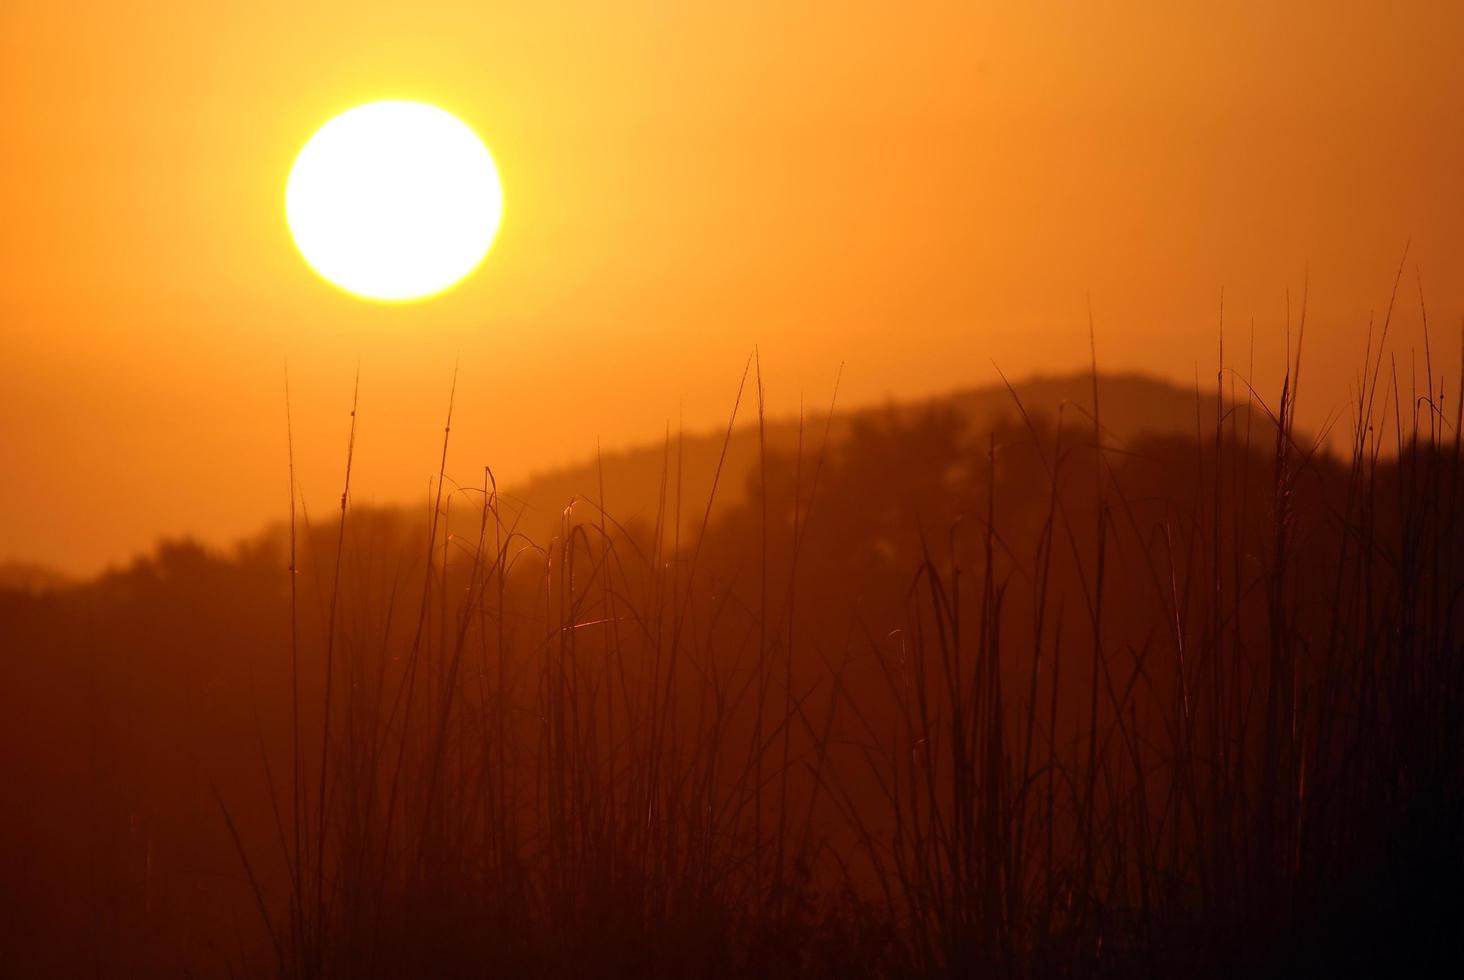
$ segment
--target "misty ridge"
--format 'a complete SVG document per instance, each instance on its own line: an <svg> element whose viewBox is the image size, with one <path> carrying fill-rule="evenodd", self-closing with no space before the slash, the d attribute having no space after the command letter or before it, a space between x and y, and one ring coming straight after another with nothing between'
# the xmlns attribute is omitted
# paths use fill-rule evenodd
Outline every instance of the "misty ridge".
<svg viewBox="0 0 1464 980"><path fill-rule="evenodd" d="M885 404L848 409L808 403L801 423L796 415L780 414L766 418L762 433L743 416L733 430L675 431L668 427L663 441L601 452L588 448L583 464L549 470L505 486L503 496L532 538L543 541L557 532L563 510L577 501L601 501L621 522L653 521L666 476L674 493L678 479L689 533L703 515L696 508L712 498L712 515L720 516L754 492L748 480L758 465L762 445L773 458L796 453L802 434L805 452L812 454L825 437L836 454L855 432L887 427L898 430L923 417L942 416L941 424L963 429L963 439L1021 422L1014 395L1047 425L1063 413L1074 432L1091 425L1092 381L1086 373L1062 376L1037 376L1016 382L1010 390L1001 382L914 402L890 400ZM1215 432L1217 395L1213 389L1197 391L1142 374L1110 373L1102 375L1105 441L1120 449L1135 439L1162 435L1187 436ZM0 562L0 591L40 592L83 583L83 579L35 562ZM1229 379L1224 396L1228 424L1234 423L1243 432L1248 420L1258 445L1274 438L1263 429L1273 423L1259 407L1233 403L1236 385ZM288 533L282 522L261 531L256 541L238 543L245 550ZM408 521L423 521L421 504L379 509ZM459 515L443 515L455 532L474 521ZM719 460L724 460L719 488L711 494ZM193 547L185 537L164 546ZM228 550L203 546L206 551L222 557ZM369 419L374 406L362 405L363 418ZM103 580L120 569L97 577Z"/></svg>
<svg viewBox="0 0 1464 980"><path fill-rule="evenodd" d="M1223 374L1198 391L1130 374L1038 378L902 405L764 418L756 373L746 378L731 427L601 456L498 492L490 474L446 474L434 499L416 508L315 507L224 552L180 540L92 581L63 583L41 569L9 568L0 580L0 753L11 802L0 815L5 947L33 976L104 963L128 975L384 976L883 976L1218 975L1417 967L1464 960L1464 549L1457 412L1439 392L1408 392L1373 371L1346 445L1293 430L1293 375L1268 407Z"/></svg>

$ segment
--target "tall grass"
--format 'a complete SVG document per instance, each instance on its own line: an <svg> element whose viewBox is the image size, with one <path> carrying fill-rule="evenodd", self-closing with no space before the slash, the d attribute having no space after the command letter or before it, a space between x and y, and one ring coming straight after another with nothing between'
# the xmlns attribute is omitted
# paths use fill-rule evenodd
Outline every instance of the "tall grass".
<svg viewBox="0 0 1464 980"><path fill-rule="evenodd" d="M1423 386L1383 355L1392 307L1361 368L1350 452L1339 458L1295 429L1306 304L1275 406L1223 368L1216 377L1213 429L1198 416L1194 442L1116 445L1103 427L1096 350L1091 409L1069 404L1054 421L1030 414L1012 389L1020 424L986 434L958 487L959 524L917 511L899 594L851 594L872 580L803 566L829 513L873 508L873 488L843 479L823 498L827 440L780 463L763 448L748 507L716 523L712 501L686 501L669 431L655 516L622 524L605 498L569 501L549 542L531 542L489 470L478 487L451 487L445 471L451 413L417 569L375 567L347 520L354 414L334 553L311 558L329 574L323 632L309 639L296 621L292 459L291 591L294 692L317 691L318 705L292 708L293 726L313 718L318 740L291 732L290 790L274 794L274 842L246 841L225 806L271 945L251 969L290 977L525 976L1174 975L1421 966L1464 958L1464 662L1461 655L1460 372L1451 413L1426 345ZM760 432L766 403L759 364L745 369L726 434L730 441L751 372ZM822 596L853 609L838 632ZM696 535L683 543L683 510L701 515Z"/></svg>

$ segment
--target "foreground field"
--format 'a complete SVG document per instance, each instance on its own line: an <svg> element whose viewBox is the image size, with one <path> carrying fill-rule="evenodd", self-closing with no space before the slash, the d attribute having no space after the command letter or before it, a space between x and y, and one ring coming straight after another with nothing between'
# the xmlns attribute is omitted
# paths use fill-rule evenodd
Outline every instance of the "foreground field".
<svg viewBox="0 0 1464 980"><path fill-rule="evenodd" d="M678 439L668 439L649 486L624 512L602 490L564 501L556 519L498 492L489 471L459 486L444 476L423 516L355 508L347 482L338 511L308 514L224 557L183 543L86 586L1 594L0 762L10 802L0 814L1 945L19 975L483 976L1228 975L1420 970L1464 963L1464 533L1458 406L1437 390L1413 391L1374 360L1366 366L1350 452L1330 453L1292 429L1295 373L1268 407L1223 376L1177 428L1167 402L1146 436L1105 425L1105 381L1089 378L1090 397L1033 405L1013 389L1009 415L978 420L942 404L782 428L769 440L755 372L738 400L755 425L719 439L693 494ZM726 446L757 454L733 475Z"/></svg>

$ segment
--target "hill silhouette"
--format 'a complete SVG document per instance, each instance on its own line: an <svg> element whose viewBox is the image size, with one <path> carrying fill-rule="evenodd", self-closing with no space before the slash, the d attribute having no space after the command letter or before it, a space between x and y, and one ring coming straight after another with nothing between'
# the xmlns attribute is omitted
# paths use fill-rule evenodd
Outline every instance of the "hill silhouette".
<svg viewBox="0 0 1464 980"><path fill-rule="evenodd" d="M1040 422L1091 428L1094 379L1090 374L1074 373L977 386L920 400L895 400L847 409L809 411L802 420L780 413L764 418L760 442L754 382L750 377L731 433L725 428L680 432L667 430L664 440L584 455L583 462L540 472L502 487L506 509L518 518L519 528L537 541L557 534L565 507L576 501L600 503L622 523L653 522L663 501L671 520L679 485L683 534L696 533L710 497L713 520L746 502L750 475L756 470L764 446L769 456L797 454L801 438L804 454L812 461L826 437L831 449L843 444L856 429L874 423L904 424L927 413L950 414L967 434L1006 429L1019 423L1022 410ZM1215 390L1198 391L1141 373L1121 372L1098 375L1105 445L1122 450L1143 436L1212 437L1217 419ZM0 562L0 591L36 593L79 585L79 579L38 562ZM1223 401L1226 422L1244 429L1249 418L1259 445L1275 438L1270 416L1239 398L1236 404ZM259 537L279 539L286 529L276 520L262 530ZM462 516L447 514L453 532L470 531ZM419 517L420 504L400 507L403 521ZM721 468L716 495L711 497L720 459Z"/></svg>
<svg viewBox="0 0 1464 980"><path fill-rule="evenodd" d="M556 531L563 509L576 499L599 501L621 521L654 520L664 492L674 496L679 478L682 500L683 532L697 530L725 447L726 452L711 516L716 517L746 501L749 474L756 469L761 451L753 380L749 378L737 420L729 437L726 429L683 433L668 430L664 442L605 452L577 465L547 471L505 487L505 496L522 509L523 527L536 537ZM765 419L762 436L768 454L796 454L801 440L804 454L813 459L826 432L831 446L844 442L857 427L883 421L904 423L925 413L950 413L969 434L1008 428L1018 422L1022 408L1032 417L1055 425L1060 416L1068 427L1091 427L1094 380L1090 373L1031 377L1014 383L977 386L922 400L896 401L844 410L808 412L803 419L778 414ZM1217 416L1215 389L1197 392L1148 375L1130 372L1098 375L1105 444L1123 449L1142 436L1213 436ZM1242 428L1253 413L1254 436L1262 444L1275 438L1267 415L1238 397L1233 421Z"/></svg>

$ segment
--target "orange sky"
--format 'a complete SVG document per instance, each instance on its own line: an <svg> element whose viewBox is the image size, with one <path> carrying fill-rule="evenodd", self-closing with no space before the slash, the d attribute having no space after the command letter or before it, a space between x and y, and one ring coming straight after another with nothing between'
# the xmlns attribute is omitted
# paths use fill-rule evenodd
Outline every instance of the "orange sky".
<svg viewBox="0 0 1464 980"><path fill-rule="evenodd" d="M87 571L124 558L166 532L226 541L285 511L283 368L291 364L299 461L309 500L324 511L340 477L352 370L362 364L358 500L419 501L432 474L453 361L462 357L452 468L471 479L487 461L509 481L593 450L657 436L669 418L700 428L723 422L747 351L761 345L773 410L795 410L800 392L822 404L842 360L849 403L924 394L991 380L993 360L1011 375L1072 369L1087 362L1086 309L1091 295L1104 365L1148 370L1186 382L1213 372L1218 295L1225 288L1231 352L1242 351L1255 317L1260 381L1273 382L1284 341L1285 289L1311 285L1309 419L1345 401L1370 311L1383 307L1403 245L1410 240L1447 362L1456 363L1464 285L1464 8L1446 3L1225 3L1204 14L1177 3L953 4L547 4L296 2L95 4L7 0L0 12L0 555ZM293 155L318 124L351 105L389 96L434 102L464 117L491 145L505 181L506 222L484 268L445 298L407 307L368 306L322 284L297 257L283 220L282 189ZM1419 334L1412 266L1398 336L1405 352Z"/></svg>

